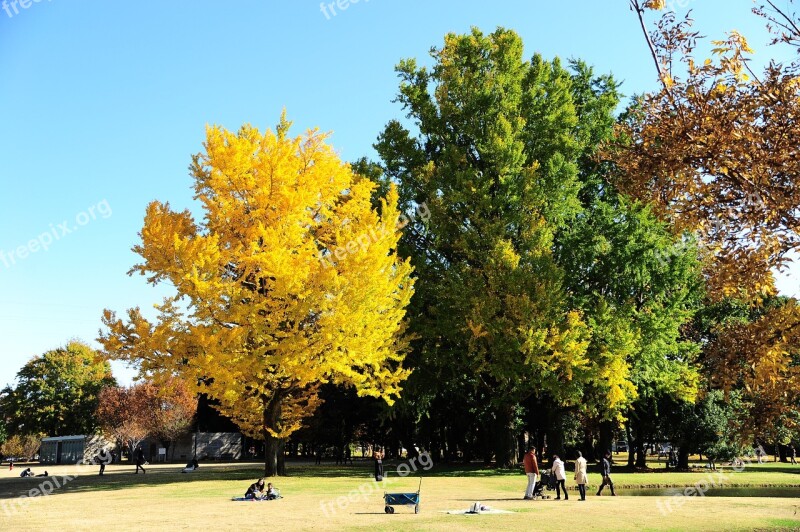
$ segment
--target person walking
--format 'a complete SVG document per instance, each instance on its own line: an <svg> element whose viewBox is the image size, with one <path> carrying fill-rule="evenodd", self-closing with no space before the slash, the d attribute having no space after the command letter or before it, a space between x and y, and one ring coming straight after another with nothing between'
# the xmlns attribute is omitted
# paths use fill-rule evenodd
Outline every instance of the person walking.
<svg viewBox="0 0 800 532"><path fill-rule="evenodd" d="M102 476L104 475L105 468L108 463L113 463L114 459L114 453L107 450L103 448L95 459L95 463L100 465L99 475Z"/></svg>
<svg viewBox="0 0 800 532"><path fill-rule="evenodd" d="M586 484L588 483L587 466L587 462L580 451L577 452L578 457L575 462L575 472L574 479L578 486L581 501L586 501Z"/></svg>
<svg viewBox="0 0 800 532"><path fill-rule="evenodd" d="M791 464L797 464L796 457L796 450L794 444L790 445L790 456Z"/></svg>
<svg viewBox="0 0 800 532"><path fill-rule="evenodd" d="M146 472L143 466L144 462L145 462L144 455L141 445L139 445L136 450L134 455L135 457L136 469L135 474L138 474L140 468L143 474Z"/></svg>
<svg viewBox="0 0 800 532"><path fill-rule="evenodd" d="M534 497L535 486L538 478L539 473L538 462L536 456L536 449L534 446L530 446L523 459L523 464L527 479L527 486L523 500L532 500Z"/></svg>
<svg viewBox="0 0 800 532"><path fill-rule="evenodd" d="M612 496L616 496L613 482L610 476L610 471L611 467L609 459L610 459L611 455L610 451L607 451L604 456L602 463L602 471L603 479L596 496L600 496L604 487L609 484L611 493Z"/></svg>
<svg viewBox="0 0 800 532"><path fill-rule="evenodd" d="M555 500L561 500L561 492L563 489L564 495L564 500L568 500L568 493L565 486L565 482L566 478L564 462L557 455L553 455L553 463L551 471L555 476L556 480L556 486L557 496Z"/></svg>

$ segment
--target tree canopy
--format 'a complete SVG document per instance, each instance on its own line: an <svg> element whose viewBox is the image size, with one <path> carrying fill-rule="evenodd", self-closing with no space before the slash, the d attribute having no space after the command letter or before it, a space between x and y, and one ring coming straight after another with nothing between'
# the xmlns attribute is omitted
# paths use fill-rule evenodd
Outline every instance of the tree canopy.
<svg viewBox="0 0 800 532"><path fill-rule="evenodd" d="M44 434L50 436L80 435L93 433L98 426L96 411L100 391L105 387L116 385L109 363L103 360L93 349L82 343L74 341L62 347L32 358L17 374L17 386L5 389L0 407L10 434Z"/></svg>
<svg viewBox="0 0 800 532"><path fill-rule="evenodd" d="M410 263L395 254L401 226L396 191L391 188L375 210L371 203L376 184L353 173L325 142L327 137L314 130L294 138L287 136L290 124L283 116L274 133L245 126L235 133L209 126L203 152L194 156L191 168L196 198L204 210L204 220L197 222L188 211L174 213L166 203L154 202L148 206L140 244L133 249L144 260L129 272L139 273L155 284L166 281L175 287L175 295L165 300L155 321L147 320L138 309L129 310L124 320L107 310L103 318L108 330L100 337L108 357L136 362L144 374L158 379L160 375L179 374L216 402L216 408L234 420L245 433L267 440L266 475L278 474L278 444L300 427L318 404L318 385L329 382L353 386L360 396L380 397L391 403L409 372L401 366L406 350L404 311L414 290Z"/></svg>

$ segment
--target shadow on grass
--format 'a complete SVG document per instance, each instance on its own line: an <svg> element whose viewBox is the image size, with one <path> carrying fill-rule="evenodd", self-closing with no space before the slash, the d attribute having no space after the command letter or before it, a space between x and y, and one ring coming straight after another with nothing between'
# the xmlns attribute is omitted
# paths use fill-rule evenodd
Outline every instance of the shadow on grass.
<svg viewBox="0 0 800 532"><path fill-rule="evenodd" d="M40 477L23 478L15 477L0 479L0 499L9 499L24 496L38 488L40 492L48 492L52 495L87 492L106 492L151 486L216 481L241 481L243 493L249 483L263 476L263 469L251 463L232 463L205 468L187 474L180 473L182 466L176 464L174 470L155 469L145 474L117 471L108 471L102 477L92 468L75 467L62 474ZM357 461L352 465L315 465L305 462L295 463L287 462L287 477L358 479L371 479L373 475L373 464L370 460ZM473 477L521 476L521 470L488 468L480 464L435 465L427 471L417 462L410 472L413 477L442 477L446 478ZM384 470L390 479L398 476L397 467L401 464L409 464L409 461L385 461Z"/></svg>
<svg viewBox="0 0 800 532"><path fill-rule="evenodd" d="M516 501L520 501L524 500L522 496L518 497L508 498L480 498L480 502L501 502ZM453 499L462 502L469 502L473 503L476 502L474 498L470 499Z"/></svg>
<svg viewBox="0 0 800 532"><path fill-rule="evenodd" d="M72 479L61 475L46 477L21 478L15 477L0 479L0 500L24 496L35 488L49 487L52 495L86 492L109 492L134 488L175 484L221 481L240 481L242 494L251 482L263 476L263 468L252 463L231 463L207 468L201 467L198 471L187 474L180 473L182 466L176 463L174 470L155 469L146 474L134 474L130 472L112 471L101 477L93 469L77 467L68 474L80 473ZM410 472L413 477L465 478L518 477L524 481L521 468L503 469L492 468L482 464L435 464L428 470L423 469L422 464L416 461ZM317 465L307 462L287 462L287 477L309 478L371 479L373 475L373 462L368 460L355 460L354 465ZM750 472L800 473L800 466L795 469L790 466L762 464L744 468L743 474ZM384 461L384 470L390 479L397 476L397 467L410 461ZM599 474L600 468L596 463L589 466L589 474ZM627 472L625 467L616 466L613 472L620 473ZM669 473L669 470L653 469L650 473ZM702 473L710 471L697 468L693 472ZM626 487L624 483L617 482L619 488ZM509 501L517 498L495 499ZM658 485L634 487L662 487Z"/></svg>
<svg viewBox="0 0 800 532"><path fill-rule="evenodd" d="M51 495L70 493L114 491L142 487L208 481L241 481L245 483L259 477L263 470L235 466L229 467L209 469L188 474L182 474L178 465L175 471L154 471L144 474L137 474L126 472L108 472L102 476L90 470L83 471L79 469L62 474L45 477L19 478L8 478L0 480L0 499L9 499L28 495L33 490L37 489L41 492L47 492ZM242 493L247 488L243 486Z"/></svg>

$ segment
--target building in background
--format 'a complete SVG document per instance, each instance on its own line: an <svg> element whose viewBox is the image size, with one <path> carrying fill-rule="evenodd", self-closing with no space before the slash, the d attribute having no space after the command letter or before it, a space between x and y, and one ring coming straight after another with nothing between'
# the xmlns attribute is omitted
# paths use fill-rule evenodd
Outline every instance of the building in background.
<svg viewBox="0 0 800 532"><path fill-rule="evenodd" d="M51 464L55 465L85 463L90 461L104 449L113 446L100 435L74 435L72 436L46 437L41 440L40 456L39 461L43 464Z"/></svg>

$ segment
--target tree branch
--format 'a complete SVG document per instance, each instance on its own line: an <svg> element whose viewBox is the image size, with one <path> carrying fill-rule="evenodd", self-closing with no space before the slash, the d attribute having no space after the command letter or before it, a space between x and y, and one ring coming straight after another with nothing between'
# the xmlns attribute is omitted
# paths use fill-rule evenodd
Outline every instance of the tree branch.
<svg viewBox="0 0 800 532"><path fill-rule="evenodd" d="M665 90L669 93L669 88L664 79L664 74L655 49L655 46L649 33L648 33L644 19L644 8L640 5L639 0L630 0L631 9L636 12L644 36L649 48L661 82Z"/></svg>

